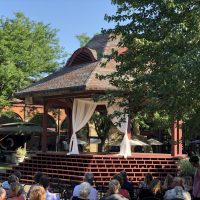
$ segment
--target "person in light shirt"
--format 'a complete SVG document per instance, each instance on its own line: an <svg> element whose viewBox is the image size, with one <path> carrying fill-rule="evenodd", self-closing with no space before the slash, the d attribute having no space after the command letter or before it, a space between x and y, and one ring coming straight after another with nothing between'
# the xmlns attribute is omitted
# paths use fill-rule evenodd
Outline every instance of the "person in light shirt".
<svg viewBox="0 0 200 200"><path fill-rule="evenodd" d="M98 191L94 188L92 187L94 179L94 175L92 173L88 172L86 174L85 172L84 181L85 182L86 182L90 184L91 185L91 189L89 194L88 197L89 200L98 200ZM78 185L76 185L73 191L73 195L71 196L75 197L79 197L80 195L80 184Z"/></svg>

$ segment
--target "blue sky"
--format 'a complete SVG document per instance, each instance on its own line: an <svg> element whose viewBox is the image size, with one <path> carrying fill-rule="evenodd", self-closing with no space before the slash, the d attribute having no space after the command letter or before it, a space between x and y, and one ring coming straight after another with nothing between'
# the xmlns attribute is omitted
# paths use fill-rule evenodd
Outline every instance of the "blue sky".
<svg viewBox="0 0 200 200"><path fill-rule="evenodd" d="M79 47L79 43L75 37L75 35L83 33L87 33L91 37L96 33L101 31L101 28L106 28L113 27L113 23L108 23L104 20L104 16L106 13L110 15L115 13L116 7L112 5L110 0L0 0L0 16L13 17L13 13L20 11L24 13L28 17L32 20L41 21L47 24L51 24L51 27L54 28L59 29L58 36L60 41L60 45L63 46L68 53L72 53Z"/></svg>

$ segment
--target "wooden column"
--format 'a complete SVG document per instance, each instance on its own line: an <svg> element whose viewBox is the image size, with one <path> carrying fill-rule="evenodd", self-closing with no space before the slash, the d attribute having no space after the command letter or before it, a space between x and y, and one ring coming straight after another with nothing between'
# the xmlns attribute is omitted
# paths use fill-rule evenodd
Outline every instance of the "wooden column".
<svg viewBox="0 0 200 200"><path fill-rule="evenodd" d="M174 122L172 126L172 144L171 148L172 150L171 155L174 156L179 156L177 155L181 156L182 154L182 121L180 120L178 120Z"/></svg>
<svg viewBox="0 0 200 200"><path fill-rule="evenodd" d="M67 136L68 142L67 140L68 144L69 144L72 134L72 130L73 132L72 127L72 110L70 108L66 108L65 111L65 112L67 116L67 123L68 125L67 130L68 128L67 132Z"/></svg>
<svg viewBox="0 0 200 200"><path fill-rule="evenodd" d="M44 102L44 106L43 119L43 127L42 142L42 151L45 152L47 151L47 117L48 111L47 102Z"/></svg>
<svg viewBox="0 0 200 200"><path fill-rule="evenodd" d="M177 122L177 134L178 142L177 147L178 155L182 155L182 147L183 149L182 145L182 141L183 143L182 138L182 121L180 120L178 121Z"/></svg>
<svg viewBox="0 0 200 200"><path fill-rule="evenodd" d="M177 152L178 154L177 149L177 121L174 121L172 125L172 130L171 131L172 133L171 138L172 136L171 141L171 155L173 156L177 156Z"/></svg>

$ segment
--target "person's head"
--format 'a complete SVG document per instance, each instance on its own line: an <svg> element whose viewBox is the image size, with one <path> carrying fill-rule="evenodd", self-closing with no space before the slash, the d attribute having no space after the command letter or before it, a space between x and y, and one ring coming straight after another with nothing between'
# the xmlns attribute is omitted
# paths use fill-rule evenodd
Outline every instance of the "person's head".
<svg viewBox="0 0 200 200"><path fill-rule="evenodd" d="M128 180L127 179L127 174L125 170L124 170L120 172L121 176L122 176L124 181Z"/></svg>
<svg viewBox="0 0 200 200"><path fill-rule="evenodd" d="M173 187L179 186L183 187L183 179L180 177L175 177L173 180L173 185L172 183Z"/></svg>
<svg viewBox="0 0 200 200"><path fill-rule="evenodd" d="M34 179L35 183L39 183L40 182L40 178L44 175L43 174L42 172L36 172L34 176Z"/></svg>
<svg viewBox="0 0 200 200"><path fill-rule="evenodd" d="M8 179L8 183L10 184L15 182L19 182L19 180L17 176L13 174L9 176Z"/></svg>
<svg viewBox="0 0 200 200"><path fill-rule="evenodd" d="M148 173L145 175L144 183L145 182L148 187L149 185L153 179L153 178L152 174Z"/></svg>
<svg viewBox="0 0 200 200"><path fill-rule="evenodd" d="M93 173L89 172L86 172L84 177L84 181L90 183L92 185L94 180L94 176Z"/></svg>
<svg viewBox="0 0 200 200"><path fill-rule="evenodd" d="M90 183L86 182L84 182L80 184L79 197L82 199L88 199L88 195L89 195L91 190L91 186Z"/></svg>
<svg viewBox="0 0 200 200"><path fill-rule="evenodd" d="M0 200L6 200L6 192L1 186L0 189Z"/></svg>
<svg viewBox="0 0 200 200"><path fill-rule="evenodd" d="M168 174L167 175L164 181L163 188L163 189L167 189L172 187L172 185L174 177L172 175Z"/></svg>
<svg viewBox="0 0 200 200"><path fill-rule="evenodd" d="M45 191L49 186L49 178L45 175L43 175L40 179L39 184L44 187Z"/></svg>
<svg viewBox="0 0 200 200"><path fill-rule="evenodd" d="M41 186L35 186L31 189L30 193L30 197L29 200L45 200L46 198L46 193L43 187Z"/></svg>
<svg viewBox="0 0 200 200"><path fill-rule="evenodd" d="M198 156L191 156L189 160L190 163L195 167L199 167L199 160Z"/></svg>
<svg viewBox="0 0 200 200"><path fill-rule="evenodd" d="M15 171L13 174L20 180L22 176L21 172L19 171Z"/></svg>
<svg viewBox="0 0 200 200"><path fill-rule="evenodd" d="M113 177L113 179L115 179L119 181L121 188L123 186L124 182L124 180L121 174L115 174Z"/></svg>
<svg viewBox="0 0 200 200"><path fill-rule="evenodd" d="M119 181L115 179L111 180L109 184L108 189L106 196L110 196L110 195L119 193L119 191L121 188Z"/></svg>
<svg viewBox="0 0 200 200"><path fill-rule="evenodd" d="M14 182L10 184L10 189L12 193L12 195L19 197L17 196L19 196L24 192L23 187L20 183L16 182Z"/></svg>
<svg viewBox="0 0 200 200"><path fill-rule="evenodd" d="M153 180L152 180L149 186L149 187L153 194L156 194L161 191L161 181L159 179L155 179Z"/></svg>

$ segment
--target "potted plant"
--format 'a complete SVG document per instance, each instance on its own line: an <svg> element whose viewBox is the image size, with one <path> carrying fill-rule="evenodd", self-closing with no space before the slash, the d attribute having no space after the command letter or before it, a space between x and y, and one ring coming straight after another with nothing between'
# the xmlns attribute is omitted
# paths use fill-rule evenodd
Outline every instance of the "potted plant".
<svg viewBox="0 0 200 200"><path fill-rule="evenodd" d="M20 147L19 146L16 150L16 158L18 162L18 163L23 162L27 153L27 152L26 148Z"/></svg>

